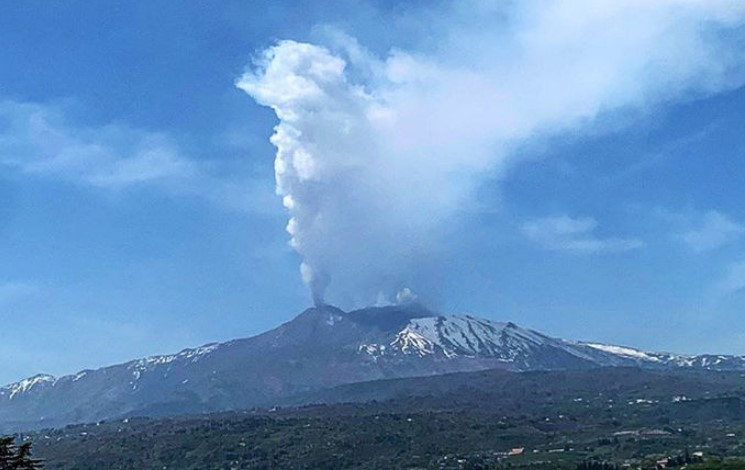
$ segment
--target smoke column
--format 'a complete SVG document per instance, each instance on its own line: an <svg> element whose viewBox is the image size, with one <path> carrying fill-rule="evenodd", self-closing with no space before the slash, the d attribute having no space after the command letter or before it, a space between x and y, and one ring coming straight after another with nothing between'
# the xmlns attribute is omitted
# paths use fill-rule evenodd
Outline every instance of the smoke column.
<svg viewBox="0 0 745 470"><path fill-rule="evenodd" d="M277 147L275 170L277 190L291 216L286 228L291 237L290 245L302 255L301 276L310 287L315 304L323 303L325 290L330 280L330 275L359 270L360 282L372 282L364 277L375 270L374 245L385 246L389 241L384 239L386 195L382 188L381 174L371 168L379 154L374 130L370 128L369 113L374 101L360 89L350 84L345 77L345 61L314 45L285 41L265 52L260 74L244 76L239 85L259 102L273 108L280 120L270 141Z"/></svg>
<svg viewBox="0 0 745 470"><path fill-rule="evenodd" d="M260 104L273 108L279 121L270 140L277 148L275 164L276 189L291 217L287 225L291 245L302 257L301 273L317 304L324 303L327 288L348 303L369 304L382 292L389 296L409 284L415 290L420 261L446 249L438 235L446 224L455 224L459 211L473 202L474 189L488 179L497 180L520 156L510 150L532 138L591 129L596 117L638 112L672 101L719 92L743 84L742 25L745 13L744 2L681 0L605 2L587 1L510 2L498 8L479 2L465 2L466 8L439 12L446 21L438 47L424 55L395 49L385 58L374 57L352 39L339 34L334 49L292 41L281 41L266 50L237 84Z"/></svg>

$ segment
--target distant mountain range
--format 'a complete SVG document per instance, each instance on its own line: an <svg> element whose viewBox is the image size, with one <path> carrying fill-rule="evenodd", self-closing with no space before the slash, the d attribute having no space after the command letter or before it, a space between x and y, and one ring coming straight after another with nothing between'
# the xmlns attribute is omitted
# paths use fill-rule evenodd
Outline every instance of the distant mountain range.
<svg viewBox="0 0 745 470"><path fill-rule="evenodd" d="M440 375L446 373L498 369L510 371L563 370L626 366L665 370L674 369L745 370L745 357L712 355L691 356L645 352L626 347L556 339L511 323L494 322L468 315L452 316L438 315L418 304L374 307L348 312L329 306L308 309L291 321L258 336L185 350L177 354L147 358L58 378L40 375L0 388L0 431L59 426L79 422L91 422L129 416L156 416L217 411L302 402L303 398L319 400L324 389L385 379Z"/></svg>

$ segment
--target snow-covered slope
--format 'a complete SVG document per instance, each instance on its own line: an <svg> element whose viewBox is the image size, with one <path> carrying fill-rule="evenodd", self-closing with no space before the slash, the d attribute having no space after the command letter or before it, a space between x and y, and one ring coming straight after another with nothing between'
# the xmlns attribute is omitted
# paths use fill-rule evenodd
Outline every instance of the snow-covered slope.
<svg viewBox="0 0 745 470"><path fill-rule="evenodd" d="M42 387L48 384L53 384L56 380L54 377L46 374L38 374L38 375L22 380L16 383L10 384L4 387L0 388L0 399L4 399L11 400L17 396L29 392L35 388Z"/></svg>
<svg viewBox="0 0 745 470"><path fill-rule="evenodd" d="M0 388L0 432L42 426L52 426L135 415L158 415L222 410L271 405L291 396L344 384L381 379L433 375L454 372L499 368L517 371L625 366L727 370L745 370L745 358L737 356L690 356L645 352L627 347L556 339L511 323L494 322L469 315L444 316L436 314L419 305L413 304L344 312L331 306L308 309L293 320L259 336L185 350L176 354L152 357L57 378L40 375Z"/></svg>
<svg viewBox="0 0 745 470"><path fill-rule="evenodd" d="M398 354L422 357L429 356L443 356L447 358L495 358L507 364L516 362L544 348L554 348L560 351L567 352L582 359L587 359L584 354L576 354L563 343L531 330L521 328L512 323L493 322L468 315L461 316L432 316L412 319L399 331L393 337L388 345L364 344L360 350L376 355L393 355Z"/></svg>
<svg viewBox="0 0 745 470"><path fill-rule="evenodd" d="M455 316L434 316L411 319L389 344L364 344L359 347L361 352L376 357L399 354L422 357L431 356L482 358L496 358L517 370L548 369L557 367L553 365L531 360L537 353L553 350L554 354L567 354L579 360L588 362L595 366L637 366L651 368L689 368L719 370L745 370L745 356L709 355L694 356L642 351L629 347L589 342L581 342L552 338L532 330L522 328L510 322L496 322L467 315Z"/></svg>
<svg viewBox="0 0 745 470"><path fill-rule="evenodd" d="M528 351L533 347L547 344L550 339L535 332L519 328L512 323L498 323L480 319L470 316L439 316L413 319L406 327L397 334L391 349L407 354L425 355L433 353L437 350L450 357L458 355L471 356L493 356L508 360L512 359L521 352Z"/></svg>

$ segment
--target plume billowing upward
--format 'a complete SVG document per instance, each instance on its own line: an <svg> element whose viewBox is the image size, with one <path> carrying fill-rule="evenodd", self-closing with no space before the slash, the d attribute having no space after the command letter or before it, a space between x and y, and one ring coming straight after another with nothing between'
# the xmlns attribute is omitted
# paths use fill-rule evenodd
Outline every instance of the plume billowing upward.
<svg viewBox="0 0 745 470"><path fill-rule="evenodd" d="M291 215L287 229L302 260L301 272L319 304L330 281L336 297L367 303L379 294L411 284L416 291L416 258L438 250L437 229L471 198L473 189L487 177L496 178L514 155L514 145L539 135L570 131L587 124L603 112L640 109L686 93L705 94L742 84L741 56L732 31L745 17L745 3L726 1L676 0L656 2L637 1L617 3L584 1L520 2L499 9L474 2L452 14L462 16L449 29L441 31L442 42L427 56L393 50L383 59L364 51L353 39L337 34L336 51L316 45L283 40L265 51L254 68L237 81L239 87L276 112L279 121L271 140L277 148L275 167L278 191Z"/></svg>

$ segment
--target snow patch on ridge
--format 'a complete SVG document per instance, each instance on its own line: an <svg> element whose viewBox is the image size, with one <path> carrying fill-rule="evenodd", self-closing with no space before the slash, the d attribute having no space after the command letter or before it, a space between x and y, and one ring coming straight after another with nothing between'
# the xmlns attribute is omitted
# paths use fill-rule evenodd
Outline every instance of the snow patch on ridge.
<svg viewBox="0 0 745 470"><path fill-rule="evenodd" d="M12 400L19 394L27 393L41 384L47 384L49 383L53 385L57 379L50 375L40 374L33 377L25 379L13 384L8 385L0 389L0 396L9 398L7 400Z"/></svg>
<svg viewBox="0 0 745 470"><path fill-rule="evenodd" d="M632 348L621 346L608 345L599 343L582 343L589 347L616 355L644 361L657 362L662 362L660 358L645 352Z"/></svg>
<svg viewBox="0 0 745 470"><path fill-rule="evenodd" d="M144 373L151 371L161 366L172 364L179 361L191 363L200 360L220 347L217 342L196 348L186 349L176 354L168 355L154 356L137 360L131 362L128 367L132 372L133 380L138 381ZM88 376L91 371L82 371L78 373L57 378L50 375L40 374L0 388L0 398L10 400L38 389L42 386L49 385L54 386L63 382L77 382Z"/></svg>
<svg viewBox="0 0 745 470"><path fill-rule="evenodd" d="M186 349L176 354L170 355L153 356L137 360L131 363L130 368L135 379L138 380L143 374L160 366L167 365L179 361L197 362L205 356L215 351L220 346L217 342L200 347L191 349Z"/></svg>
<svg viewBox="0 0 745 470"><path fill-rule="evenodd" d="M437 319L433 317L412 320L404 329L397 334L395 339L391 344L392 348L406 354L410 354L417 355L421 357L434 354L437 346L442 349L442 345L439 343L438 334L434 324Z"/></svg>

